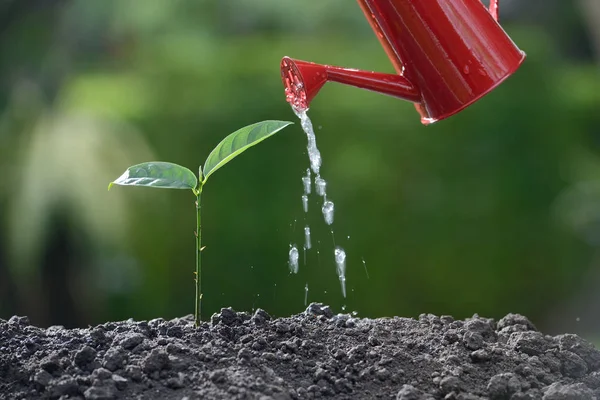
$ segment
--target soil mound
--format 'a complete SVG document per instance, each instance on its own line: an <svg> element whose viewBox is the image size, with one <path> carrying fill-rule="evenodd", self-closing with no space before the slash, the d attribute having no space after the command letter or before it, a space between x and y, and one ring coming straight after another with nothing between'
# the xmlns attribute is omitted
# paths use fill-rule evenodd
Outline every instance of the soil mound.
<svg viewBox="0 0 600 400"><path fill-rule="evenodd" d="M355 318L350 315L334 315L328 306L312 303L304 313L287 318L272 319L265 311L259 309L252 315L224 308L196 330L191 316L167 321L163 320L110 322L87 329L39 328L30 325L26 317L13 317L6 321L0 319L0 399L188 399L311 399L315 398L423 400L427 399L466 400L486 399L497 400L585 400L600 399L600 352L582 338L571 334L548 336L539 332L528 319L511 313L498 321L477 316L464 320L456 320L447 316L422 315L418 320L406 318Z"/></svg>

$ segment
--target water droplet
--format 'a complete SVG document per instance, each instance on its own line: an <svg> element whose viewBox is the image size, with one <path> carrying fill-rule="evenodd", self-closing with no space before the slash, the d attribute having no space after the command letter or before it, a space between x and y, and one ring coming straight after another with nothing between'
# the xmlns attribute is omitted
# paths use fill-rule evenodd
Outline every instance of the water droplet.
<svg viewBox="0 0 600 400"><path fill-rule="evenodd" d="M289 252L289 264L290 272L297 274L298 273L299 265L298 260L299 262L299 253L297 247L293 244Z"/></svg>
<svg viewBox="0 0 600 400"><path fill-rule="evenodd" d="M354 318L355 317L358 315L358 312L356 311L352 311L351 314Z"/></svg>
<svg viewBox="0 0 600 400"><path fill-rule="evenodd" d="M325 201L322 207L322 211L325 221L327 225L331 225L333 223L334 217L334 204L332 201L326 200L328 201Z"/></svg>
<svg viewBox="0 0 600 400"><path fill-rule="evenodd" d="M346 254L344 250L340 247L339 246L334 250L335 260L338 267L338 274L344 274L345 272L345 266Z"/></svg>
<svg viewBox="0 0 600 400"><path fill-rule="evenodd" d="M317 195L324 196L326 195L326 186L327 184L325 180L319 176L318 175L315 179L315 188Z"/></svg>
<svg viewBox="0 0 600 400"><path fill-rule="evenodd" d="M307 173L306 175L302 177L303 186L304 190L304 194L307 195L311 193L311 176L310 169L307 169Z"/></svg>
<svg viewBox="0 0 600 400"><path fill-rule="evenodd" d="M308 283L306 283L305 287L305 291L304 306L307 306L308 294L309 289L308 287Z"/></svg>
<svg viewBox="0 0 600 400"><path fill-rule="evenodd" d="M469 74L470 73L470 69L468 65L465 65L463 68L463 72L466 74Z"/></svg>
<svg viewBox="0 0 600 400"><path fill-rule="evenodd" d="M364 258L363 256L362 261L365 271L367 278L368 279L370 279L367 268L366 263L364 259Z"/></svg>
<svg viewBox="0 0 600 400"><path fill-rule="evenodd" d="M345 311L346 309L346 305L343 305L341 309L343 310L341 311Z"/></svg>
<svg viewBox="0 0 600 400"><path fill-rule="evenodd" d="M334 251L336 266L337 273L340 281L343 296L346 297L346 287L345 283L346 279L345 277L346 267L346 253L341 247L337 246Z"/></svg>
<svg viewBox="0 0 600 400"><path fill-rule="evenodd" d="M311 233L310 228L309 226L305 226L304 230L305 234L305 249L310 249L311 247Z"/></svg>
<svg viewBox="0 0 600 400"><path fill-rule="evenodd" d="M306 214L308 211L308 196L306 195L302 195L302 200L303 210Z"/></svg>

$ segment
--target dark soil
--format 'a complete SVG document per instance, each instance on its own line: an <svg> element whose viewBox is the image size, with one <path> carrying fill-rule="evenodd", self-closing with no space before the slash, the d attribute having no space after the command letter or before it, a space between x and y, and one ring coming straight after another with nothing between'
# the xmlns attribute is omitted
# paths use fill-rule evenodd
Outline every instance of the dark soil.
<svg viewBox="0 0 600 400"><path fill-rule="evenodd" d="M309 399L313 398L418 400L425 399L548 399L600 399L600 352L587 342L575 335L546 336L541 333L523 316L510 314L498 321L477 317L457 322L450 317L422 316L418 320L405 318L361 319L345 315L333 315L329 308L312 303L304 313L288 318L271 319L266 312L259 310L253 315L225 309L199 328L194 328L191 317L172 320L110 322L89 329L39 328L29 325L25 317L13 317L8 321L0 320L0 399L7 399L261 399Z"/></svg>

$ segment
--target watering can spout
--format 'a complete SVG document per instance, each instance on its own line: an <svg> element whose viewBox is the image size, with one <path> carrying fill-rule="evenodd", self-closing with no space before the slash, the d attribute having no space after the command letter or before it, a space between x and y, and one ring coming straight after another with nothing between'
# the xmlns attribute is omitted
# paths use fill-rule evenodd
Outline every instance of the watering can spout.
<svg viewBox="0 0 600 400"><path fill-rule="evenodd" d="M493 90L514 73L524 61L526 55L515 44L498 23L498 0L490 0L489 10L478 0L356 0L396 70L396 74L388 74L317 64L284 57L281 63L281 72L287 100L296 110L305 110L326 82L331 81L353 86L400 98L414 103L423 124L429 124L449 117L461 111Z"/></svg>
<svg viewBox="0 0 600 400"><path fill-rule="evenodd" d="M372 91L414 102L420 101L420 94L416 87L401 75L380 73L313 63L284 57L281 63L281 69L282 79L285 87L286 99L296 110L306 110L314 98L326 82L331 81Z"/></svg>

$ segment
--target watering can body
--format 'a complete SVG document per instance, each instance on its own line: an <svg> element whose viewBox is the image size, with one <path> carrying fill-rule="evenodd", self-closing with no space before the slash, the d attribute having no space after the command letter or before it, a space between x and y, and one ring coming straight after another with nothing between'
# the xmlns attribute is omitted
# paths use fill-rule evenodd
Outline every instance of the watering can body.
<svg viewBox="0 0 600 400"><path fill-rule="evenodd" d="M357 0L361 8L396 70L396 74L387 74L311 63L284 57L280 66L287 99L296 109L307 109L312 99L327 81L333 81L397 97L414 103L423 124L429 124L456 114L494 89L519 68L525 58L525 53L518 48L497 22L497 0L491 0L490 11L478 0Z"/></svg>

